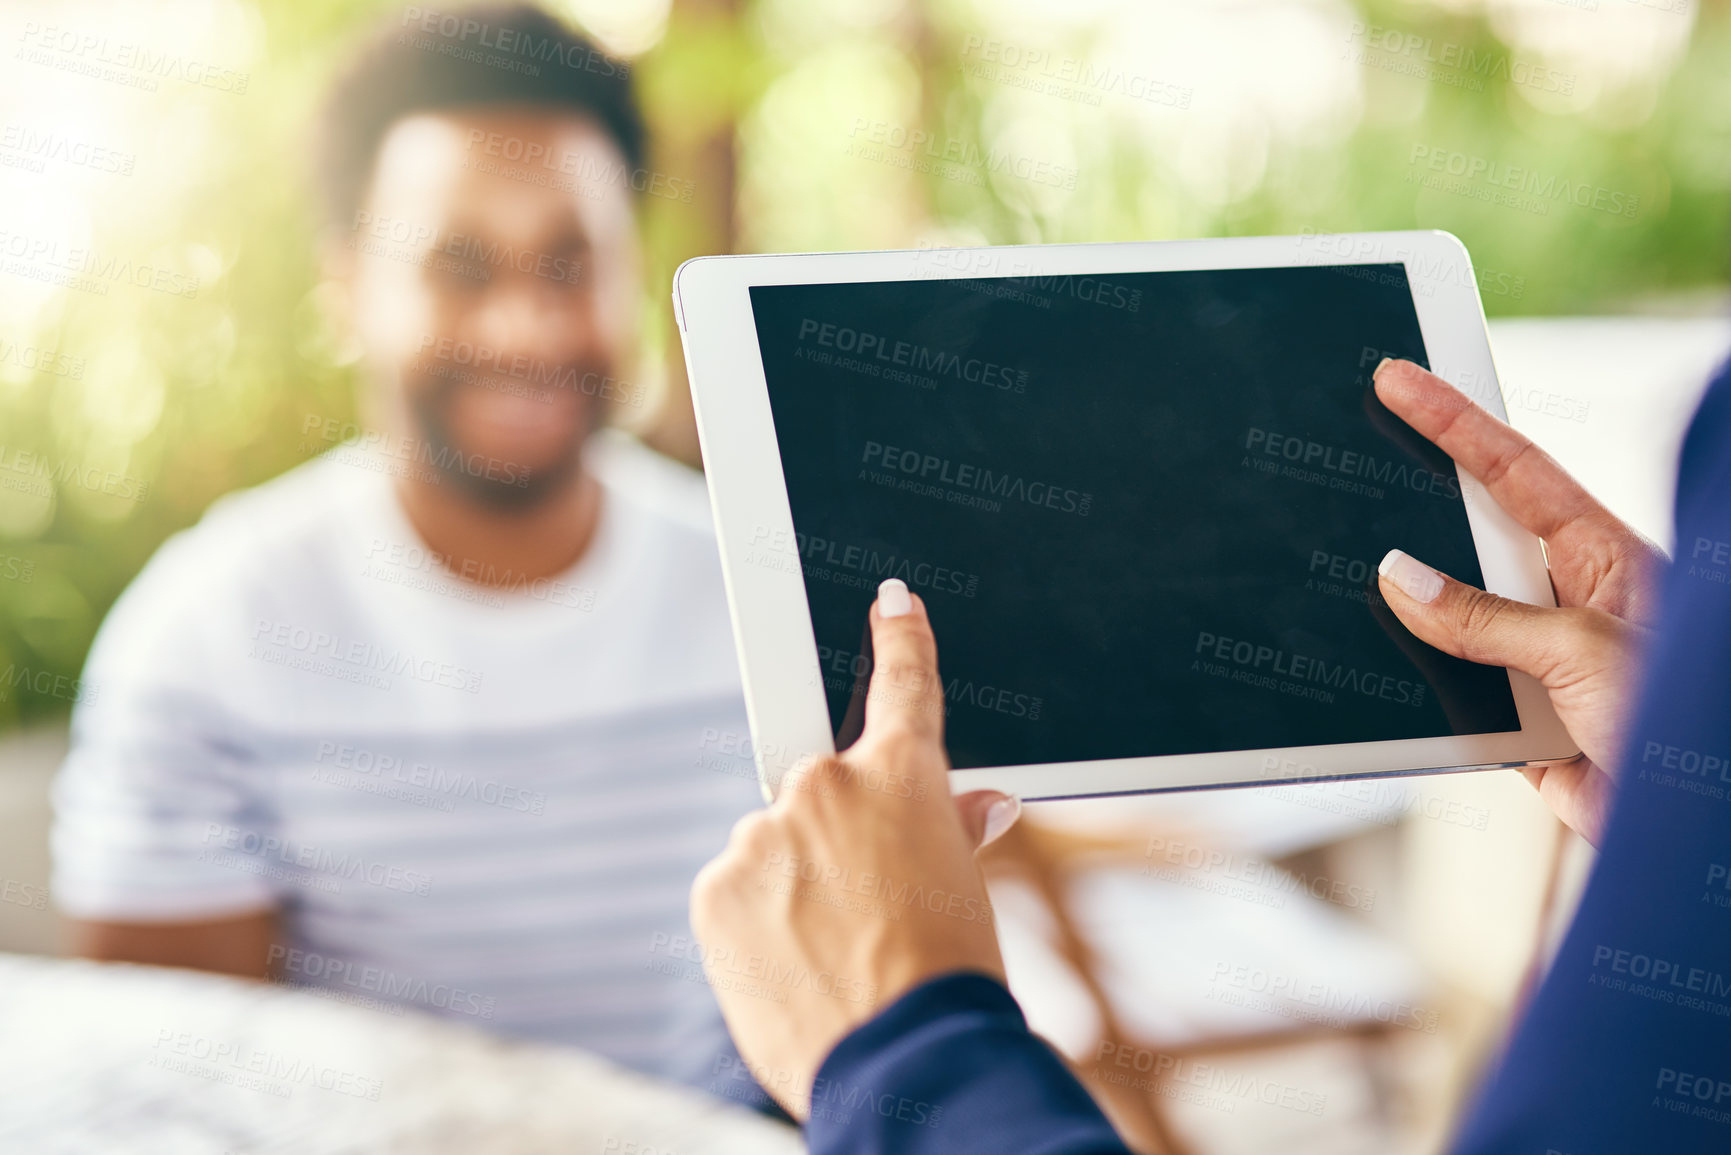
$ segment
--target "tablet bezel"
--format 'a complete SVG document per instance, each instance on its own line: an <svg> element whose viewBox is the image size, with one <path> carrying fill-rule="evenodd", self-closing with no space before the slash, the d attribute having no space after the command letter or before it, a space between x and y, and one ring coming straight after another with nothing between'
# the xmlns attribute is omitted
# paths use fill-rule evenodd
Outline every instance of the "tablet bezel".
<svg viewBox="0 0 1731 1155"><path fill-rule="evenodd" d="M1501 419L1507 420L1471 259L1459 238L1438 230L1197 240L702 257L684 262L673 277L673 306L682 337L760 781L768 798L784 773L806 755L836 752L750 298L752 286L1059 275L1101 276L1166 271L1402 263L1433 370ZM1518 732L952 770L953 790L996 789L1033 799L1168 791L1524 766L1570 760L1579 753L1535 679L1510 671L1510 683L1522 726ZM1481 483L1461 472L1461 489L1487 590L1542 607L1555 605L1542 545L1494 503Z"/></svg>

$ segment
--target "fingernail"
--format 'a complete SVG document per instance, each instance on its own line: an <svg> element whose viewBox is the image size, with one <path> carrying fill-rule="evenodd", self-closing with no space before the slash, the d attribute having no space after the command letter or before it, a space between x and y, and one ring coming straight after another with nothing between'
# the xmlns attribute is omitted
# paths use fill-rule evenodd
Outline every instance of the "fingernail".
<svg viewBox="0 0 1731 1155"><path fill-rule="evenodd" d="M1433 569L1402 551L1396 549L1390 551L1382 560L1378 568L1379 575L1386 577L1400 590L1420 603L1431 603L1442 591L1445 585L1442 576Z"/></svg>
<svg viewBox="0 0 1731 1155"><path fill-rule="evenodd" d="M1011 795L997 801L987 809L980 848L989 845L1002 835L1017 821L1022 809L1019 797Z"/></svg>
<svg viewBox="0 0 1731 1155"><path fill-rule="evenodd" d="M911 598L907 587L901 579L891 578L881 583L878 590L877 606L880 617L887 618L899 617L911 612L912 606Z"/></svg>
<svg viewBox="0 0 1731 1155"><path fill-rule="evenodd" d="M1385 356L1378 364L1373 371L1373 380L1378 376L1385 367L1392 363L1393 359Z"/></svg>

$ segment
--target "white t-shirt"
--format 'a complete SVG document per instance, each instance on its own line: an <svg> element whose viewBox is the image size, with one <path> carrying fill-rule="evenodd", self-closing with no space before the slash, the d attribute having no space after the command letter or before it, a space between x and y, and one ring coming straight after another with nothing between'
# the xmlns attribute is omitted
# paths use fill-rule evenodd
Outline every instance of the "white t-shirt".
<svg viewBox="0 0 1731 1155"><path fill-rule="evenodd" d="M726 1037L688 940L687 895L697 869L724 846L733 821L760 802L748 755L742 693L702 478L615 433L593 439L587 460L605 490L597 532L583 559L560 578L499 590L455 579L423 547L391 490L393 461L350 444L212 507L198 525L168 540L116 604L91 650L68 759L55 786L54 897L71 916L110 921L197 920L276 905L283 911L286 943L272 951L284 981L324 988L340 998L410 1006L511 1033L584 1046L641 1070L689 1078Z"/></svg>

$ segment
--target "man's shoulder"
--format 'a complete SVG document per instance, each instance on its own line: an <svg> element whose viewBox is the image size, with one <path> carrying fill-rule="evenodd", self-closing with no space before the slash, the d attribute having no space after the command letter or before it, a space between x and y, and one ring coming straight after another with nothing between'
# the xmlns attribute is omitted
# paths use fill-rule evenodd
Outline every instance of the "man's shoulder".
<svg viewBox="0 0 1731 1155"><path fill-rule="evenodd" d="M587 451L587 463L612 496L628 505L635 514L653 524L670 537L713 551L714 529L704 474L657 452L630 435L610 428L594 436Z"/></svg>
<svg viewBox="0 0 1731 1155"><path fill-rule="evenodd" d="M291 544L329 532L337 523L339 514L354 509L354 503L376 486L380 480L331 452L304 462L260 484L226 494L213 502L199 522L187 532L224 540L259 537Z"/></svg>
<svg viewBox="0 0 1731 1155"><path fill-rule="evenodd" d="M172 638L184 650L203 629L243 618L255 597L306 589L327 566L328 557L367 481L327 457L305 463L259 485L225 495L212 504L198 522L166 539L123 593L98 636L98 649L146 644Z"/></svg>
<svg viewBox="0 0 1731 1155"><path fill-rule="evenodd" d="M146 568L176 571L177 584L226 584L246 575L273 575L273 585L319 563L320 555L347 527L358 502L367 498L368 479L327 456L308 461L262 483L218 497L196 523L167 540Z"/></svg>
<svg viewBox="0 0 1731 1155"><path fill-rule="evenodd" d="M602 481L615 508L635 523L630 535L638 544L630 580L638 604L654 606L653 621L681 636L688 654L707 647L728 679L736 676L732 636L719 554L704 475L654 451L626 435L608 431L593 442L592 467Z"/></svg>

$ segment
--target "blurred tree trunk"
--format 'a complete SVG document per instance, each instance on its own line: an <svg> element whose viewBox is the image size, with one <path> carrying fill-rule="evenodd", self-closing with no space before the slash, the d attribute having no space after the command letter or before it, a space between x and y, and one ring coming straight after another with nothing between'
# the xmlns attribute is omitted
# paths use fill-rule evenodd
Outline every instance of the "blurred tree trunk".
<svg viewBox="0 0 1731 1155"><path fill-rule="evenodd" d="M680 262L693 256L737 252L737 129L740 116L758 94L759 53L745 26L746 0L675 0L664 40L644 62L639 75L640 93L654 138L654 163L659 171L693 186L692 201L651 204L647 223L650 284L656 303L668 306L658 311L667 384L659 405L640 432L649 445L675 458L700 467L700 453L680 337L668 303L672 274Z"/></svg>

